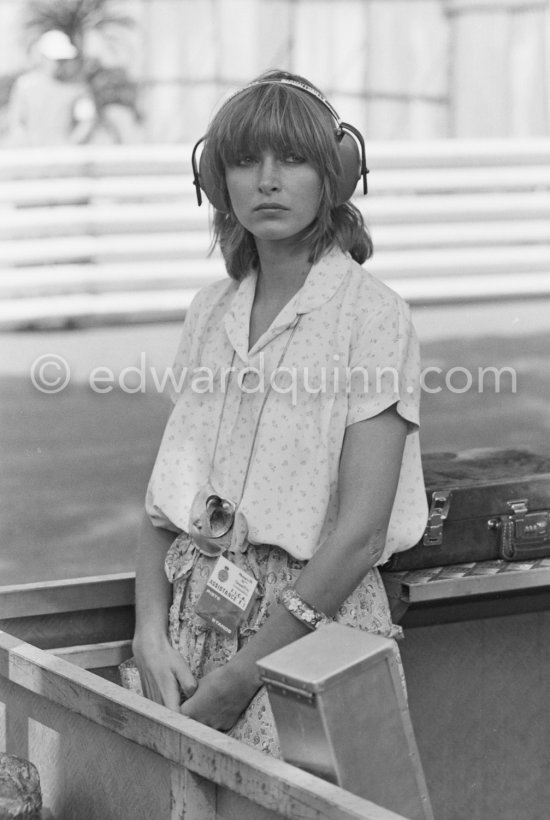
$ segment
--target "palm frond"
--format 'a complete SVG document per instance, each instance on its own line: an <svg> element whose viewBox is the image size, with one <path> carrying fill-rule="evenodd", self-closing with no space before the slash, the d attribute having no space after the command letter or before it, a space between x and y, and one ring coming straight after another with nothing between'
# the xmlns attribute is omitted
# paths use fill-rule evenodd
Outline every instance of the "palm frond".
<svg viewBox="0 0 550 820"><path fill-rule="evenodd" d="M30 44L47 31L54 29L62 31L76 44L80 43L85 32L94 29L99 29L114 25L128 28L134 26L135 22L133 18L127 15L116 11L116 4L111 0L26 0L22 18L23 29Z"/></svg>

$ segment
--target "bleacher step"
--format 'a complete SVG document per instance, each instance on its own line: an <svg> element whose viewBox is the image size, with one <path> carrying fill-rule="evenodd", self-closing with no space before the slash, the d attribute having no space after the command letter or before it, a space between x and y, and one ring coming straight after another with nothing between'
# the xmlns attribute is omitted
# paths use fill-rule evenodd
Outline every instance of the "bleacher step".
<svg viewBox="0 0 550 820"><path fill-rule="evenodd" d="M0 301L0 331L46 328L78 327L126 323L175 321L183 320L186 310L199 287L182 287L163 290L121 291L94 293L79 293ZM391 286L413 306L420 305L428 306L454 304L473 304L485 301L498 302L509 300L550 297L550 277L547 273L522 274L512 273L500 277L459 275L442 280L432 277L409 279L403 278L391 282Z"/></svg>
<svg viewBox="0 0 550 820"><path fill-rule="evenodd" d="M0 272L0 297L6 299L84 292L148 290L200 287L226 275L223 261L218 254L205 258L186 256L178 252L174 258L161 258L156 254L141 253L140 262L125 260L123 255L112 261L105 253L105 262L98 256L99 264L39 265L7 268ZM364 268L392 285L397 281L410 280L410 288L414 293L417 281L432 280L432 287L446 291L450 279L458 277L470 281L483 277L494 278L494 292L498 293L499 278L514 275L520 277L520 284L530 275L539 274L550 278L550 246L520 246L511 248L490 248L408 251L389 251L366 262Z"/></svg>

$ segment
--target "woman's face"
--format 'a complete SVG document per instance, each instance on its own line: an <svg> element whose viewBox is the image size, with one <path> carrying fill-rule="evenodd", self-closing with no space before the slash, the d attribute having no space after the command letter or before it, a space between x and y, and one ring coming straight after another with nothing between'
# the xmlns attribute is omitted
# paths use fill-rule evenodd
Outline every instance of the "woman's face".
<svg viewBox="0 0 550 820"><path fill-rule="evenodd" d="M254 155L243 156L237 164L226 168L226 183L233 210L239 222L258 240L278 241L296 238L310 226L318 212L321 193L321 180L315 168L301 157L291 154L280 157L270 149Z"/></svg>

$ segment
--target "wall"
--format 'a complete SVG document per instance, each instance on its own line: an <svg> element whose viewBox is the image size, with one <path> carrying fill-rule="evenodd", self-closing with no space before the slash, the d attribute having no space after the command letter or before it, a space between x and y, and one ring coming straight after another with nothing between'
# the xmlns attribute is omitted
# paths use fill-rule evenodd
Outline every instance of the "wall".
<svg viewBox="0 0 550 820"><path fill-rule="evenodd" d="M450 76L450 130L454 137L496 137L503 136L526 137L550 135L550 11L548 0L450 0L447 4L451 33L450 62L452 69Z"/></svg>
<svg viewBox="0 0 550 820"><path fill-rule="evenodd" d="M550 0L119 0L117 6L135 17L138 26L134 32L119 32L109 41L96 37L89 38L88 49L101 53L108 62L126 64L141 83L146 138L150 141L190 141L203 131L212 110L222 96L267 68L280 67L306 74L325 91L345 119L354 123L373 139L516 136L533 137L550 134ZM17 41L17 11L23 0L0 0L0 75L25 65L25 53Z"/></svg>
<svg viewBox="0 0 550 820"><path fill-rule="evenodd" d="M344 118L354 123L372 138L387 138L447 136L448 106L448 24L440 0L261 0L150 0L139 5L142 24L151 34L146 43L139 70L146 89L144 99L147 109L157 112L149 132L153 139L172 138L191 140L205 127L213 107L224 94L269 68L277 67L305 74L324 90Z"/></svg>

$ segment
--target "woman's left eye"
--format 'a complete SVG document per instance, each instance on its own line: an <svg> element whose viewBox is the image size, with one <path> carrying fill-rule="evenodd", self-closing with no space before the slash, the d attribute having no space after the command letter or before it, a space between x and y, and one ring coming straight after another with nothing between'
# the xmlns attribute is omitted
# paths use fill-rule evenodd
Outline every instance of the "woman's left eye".
<svg viewBox="0 0 550 820"><path fill-rule="evenodd" d="M284 157L285 162L292 164L300 164L306 162L305 158L300 155L291 153Z"/></svg>

